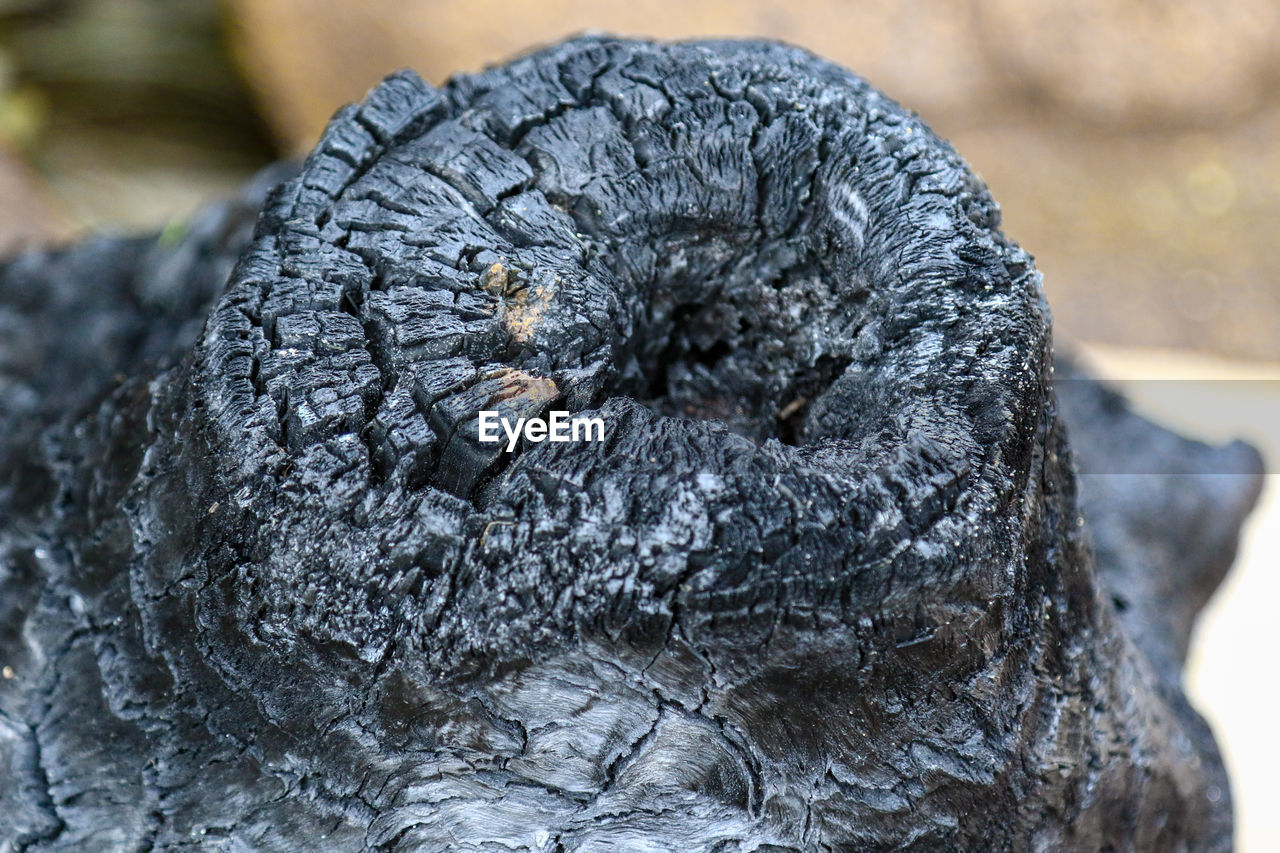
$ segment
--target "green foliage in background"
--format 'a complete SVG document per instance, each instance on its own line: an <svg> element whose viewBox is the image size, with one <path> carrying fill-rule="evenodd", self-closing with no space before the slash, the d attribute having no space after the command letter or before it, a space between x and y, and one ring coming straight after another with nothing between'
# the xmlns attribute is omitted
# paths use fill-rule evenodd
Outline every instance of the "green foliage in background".
<svg viewBox="0 0 1280 853"><path fill-rule="evenodd" d="M193 193L233 184L277 155L246 85L230 61L220 7L216 0L0 0L0 143L26 157L80 222L145 220L156 212L125 210L140 197L120 193L112 175L152 184L168 182L170 206L187 181Z"/></svg>

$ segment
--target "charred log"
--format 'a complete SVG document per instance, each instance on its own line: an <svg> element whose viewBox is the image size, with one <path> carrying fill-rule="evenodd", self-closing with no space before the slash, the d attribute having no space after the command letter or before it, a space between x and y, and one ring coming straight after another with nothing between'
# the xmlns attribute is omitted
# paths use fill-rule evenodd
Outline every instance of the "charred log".
<svg viewBox="0 0 1280 853"><path fill-rule="evenodd" d="M299 173L269 193L253 234L196 232L177 245L108 243L10 262L0 279L0 304L31 343L1 341L7 482L0 496L0 757L0 841L10 849L817 850L1229 849L1229 786L1211 736L1177 684L1188 625L1227 563L1261 475L1256 453L1189 444L1100 399L1090 383L1056 399L1048 315L1032 259L1000 233L997 205L950 147L914 117L849 73L795 49L760 43L673 44L579 38L435 90L403 71L337 115ZM1139 522L1159 509L1161 489L1094 488L1078 501L1064 414L1082 459L1112 460L1118 433L1237 473L1229 498L1179 504L1213 533L1172 559L1160 557L1182 532ZM520 443L513 453L479 439L481 411L527 416L562 410L603 420L603 442Z"/></svg>

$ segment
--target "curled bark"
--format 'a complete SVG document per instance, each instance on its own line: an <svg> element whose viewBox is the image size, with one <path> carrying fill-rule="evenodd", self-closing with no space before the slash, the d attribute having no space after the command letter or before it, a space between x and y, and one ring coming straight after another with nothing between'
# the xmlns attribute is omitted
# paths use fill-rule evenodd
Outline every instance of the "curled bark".
<svg viewBox="0 0 1280 853"><path fill-rule="evenodd" d="M1231 842L1227 784L1211 736L1183 698L1151 618L1118 620L1108 579L1132 573L1124 547L1098 572L1085 541L1066 438L1053 392L1048 315L1031 258L1000 234L996 204L945 141L852 74L791 48L759 43L660 44L580 38L434 90L402 71L337 116L298 174L275 189L193 346L171 336L167 366L112 354L129 378L30 406L32 427L6 446L33 469L6 492L5 567L3 745L14 779L1 789L11 848L416 849L1226 849ZM521 444L513 454L478 440L479 412L496 409L517 418L563 409L603 419L604 442ZM1245 476L1211 560L1179 568L1195 578L1218 570L1257 483L1257 455L1231 456ZM77 255L7 268L6 292ZM126 290L158 262L130 254L115 261ZM1147 506L1124 491L1094 502L1099 517ZM141 328L168 335L163 314L142 308ZM1184 632L1200 593L1169 630ZM1164 433L1126 414L1132 430ZM1224 458L1197 445L1204 466Z"/></svg>

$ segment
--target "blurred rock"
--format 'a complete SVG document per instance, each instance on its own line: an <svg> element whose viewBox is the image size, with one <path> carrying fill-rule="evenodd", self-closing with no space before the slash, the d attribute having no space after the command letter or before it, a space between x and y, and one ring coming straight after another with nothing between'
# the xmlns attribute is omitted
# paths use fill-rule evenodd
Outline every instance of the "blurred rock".
<svg viewBox="0 0 1280 853"><path fill-rule="evenodd" d="M791 42L847 65L918 110L936 114L972 101L992 86L968 4L931 0L873 0L852 6L839 0L811 0L786 7L760 0L673 3L656 0L484 0L462 4L437 0L367 0L359 5L333 0L228 0L236 51L282 140L295 151L308 149L337 105L357 99L392 68L410 66L436 84L455 71L477 70L495 57L512 55L576 32L593 30L670 39L698 36L765 36Z"/></svg>

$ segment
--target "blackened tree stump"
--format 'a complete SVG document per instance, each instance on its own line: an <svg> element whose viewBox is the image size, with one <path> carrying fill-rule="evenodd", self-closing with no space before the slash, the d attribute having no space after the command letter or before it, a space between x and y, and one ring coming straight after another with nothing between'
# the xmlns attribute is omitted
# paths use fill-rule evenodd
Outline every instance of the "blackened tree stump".
<svg viewBox="0 0 1280 853"><path fill-rule="evenodd" d="M0 823L1 849L452 850L1228 850L1231 841L1229 788L1212 738L1177 683L1190 620L1224 570L1261 476L1256 452L1189 443L1139 419L1087 381L1062 397L1074 440L1105 465L1115 432L1143 436L1196 471L1236 471L1233 487L1179 502L1185 517L1212 520L1194 550L1169 549L1190 527L1145 525L1160 492L1100 488L1080 501L1053 375L1048 313L1031 258L1000 233L998 207L948 144L854 75L792 48L758 42L658 43L576 39L435 90L403 71L339 114L299 172L267 195L252 238L239 226L261 201L252 191L175 242L103 242L11 261L0 280L0 360L5 484L0 507ZM477 440L482 410L529 417L560 409L603 419L605 441L502 447ZM1166 571L1179 606L1154 598Z"/></svg>

